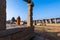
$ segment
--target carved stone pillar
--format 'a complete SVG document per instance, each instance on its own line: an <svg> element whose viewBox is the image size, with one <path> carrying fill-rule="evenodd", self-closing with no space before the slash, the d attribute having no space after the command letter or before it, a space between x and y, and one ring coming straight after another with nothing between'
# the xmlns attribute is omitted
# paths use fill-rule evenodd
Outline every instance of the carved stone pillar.
<svg viewBox="0 0 60 40"><path fill-rule="evenodd" d="M0 30L5 30L6 28L6 0L0 0Z"/></svg>
<svg viewBox="0 0 60 40"><path fill-rule="evenodd" d="M28 17L27 22L27 26L33 26L33 19L32 15L33 17L32 8L32 3L29 3L28 6Z"/></svg>
<svg viewBox="0 0 60 40"><path fill-rule="evenodd" d="M28 17L27 22L27 26L33 26L33 18L32 15L33 17L33 12L32 12L34 4L31 0L23 0L28 3Z"/></svg>

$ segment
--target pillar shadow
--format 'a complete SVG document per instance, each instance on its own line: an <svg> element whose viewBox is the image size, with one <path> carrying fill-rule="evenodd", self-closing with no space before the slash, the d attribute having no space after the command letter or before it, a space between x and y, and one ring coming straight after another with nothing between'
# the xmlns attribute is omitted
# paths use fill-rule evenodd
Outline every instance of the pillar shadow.
<svg viewBox="0 0 60 40"><path fill-rule="evenodd" d="M48 32L44 30L44 31L39 30L35 30L35 34L45 38L51 40L60 40L60 32Z"/></svg>

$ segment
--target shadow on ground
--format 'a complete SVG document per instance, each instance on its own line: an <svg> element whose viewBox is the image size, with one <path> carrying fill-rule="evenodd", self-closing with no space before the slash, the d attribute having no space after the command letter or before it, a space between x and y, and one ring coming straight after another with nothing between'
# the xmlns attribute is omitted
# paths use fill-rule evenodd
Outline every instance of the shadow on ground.
<svg viewBox="0 0 60 40"><path fill-rule="evenodd" d="M35 30L35 38L34 36L33 40L60 40L60 32L48 32L44 30L45 31L39 30Z"/></svg>

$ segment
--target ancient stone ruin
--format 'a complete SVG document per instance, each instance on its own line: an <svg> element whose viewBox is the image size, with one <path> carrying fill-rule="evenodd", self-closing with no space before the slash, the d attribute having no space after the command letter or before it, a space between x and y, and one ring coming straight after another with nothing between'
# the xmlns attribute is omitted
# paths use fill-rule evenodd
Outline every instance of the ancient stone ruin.
<svg viewBox="0 0 60 40"><path fill-rule="evenodd" d="M16 22L17 20L17 24L20 25L20 19L21 21L20 16L18 16Z"/></svg>
<svg viewBox="0 0 60 40"><path fill-rule="evenodd" d="M0 0L0 31L1 29L0 34L0 40L28 40L34 36L34 28L33 27L29 27L19 28L7 29L6 28L6 0ZM29 25L31 24L32 26L31 22L32 24L32 20L30 19L32 19L29 15L29 23L28 21ZM29 9L30 10L32 10L30 8L30 7L29 5ZM29 11L29 14L30 13L32 12L30 11ZM28 4L30 5L32 4ZM18 20L19 21L19 17ZM19 24L21 23L17 23ZM4 30L5 29L7 30Z"/></svg>

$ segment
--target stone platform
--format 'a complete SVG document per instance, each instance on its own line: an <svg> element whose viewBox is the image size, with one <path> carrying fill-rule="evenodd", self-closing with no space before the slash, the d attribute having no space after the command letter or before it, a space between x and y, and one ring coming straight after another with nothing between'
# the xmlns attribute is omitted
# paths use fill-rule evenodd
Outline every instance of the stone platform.
<svg viewBox="0 0 60 40"><path fill-rule="evenodd" d="M25 27L21 28L11 28L13 29L9 28L11 29L1 30L0 33L0 40L28 40L34 36L34 32L33 27Z"/></svg>

